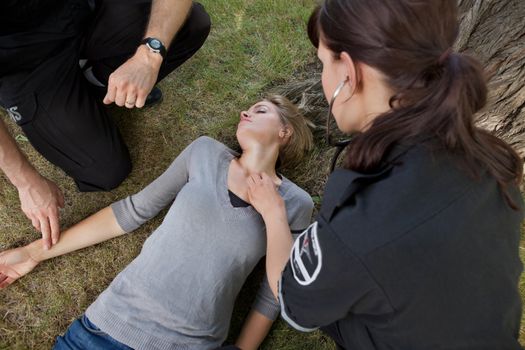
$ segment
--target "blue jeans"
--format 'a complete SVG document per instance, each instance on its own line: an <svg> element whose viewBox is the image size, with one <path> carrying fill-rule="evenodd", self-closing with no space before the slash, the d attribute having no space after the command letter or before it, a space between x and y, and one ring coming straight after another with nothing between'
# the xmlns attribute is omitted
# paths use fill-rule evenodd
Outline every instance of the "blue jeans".
<svg viewBox="0 0 525 350"><path fill-rule="evenodd" d="M134 350L123 343L121 343L102 331L92 323L90 321L85 314L70 325L66 332L63 336L58 336L53 350L78 350L82 349L97 350Z"/></svg>

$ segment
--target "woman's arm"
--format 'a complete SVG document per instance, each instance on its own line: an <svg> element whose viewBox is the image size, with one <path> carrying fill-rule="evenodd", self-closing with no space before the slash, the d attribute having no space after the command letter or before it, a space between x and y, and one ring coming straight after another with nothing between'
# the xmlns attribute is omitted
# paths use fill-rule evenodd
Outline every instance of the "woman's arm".
<svg viewBox="0 0 525 350"><path fill-rule="evenodd" d="M266 225L267 238L266 269L268 281L273 294L277 300L278 297L278 280L279 282L283 270L289 260L290 254L293 244L292 236L287 221L286 212L283 203L282 207L277 205L269 210L263 215L263 219Z"/></svg>
<svg viewBox="0 0 525 350"><path fill-rule="evenodd" d="M81 221L64 232L57 244L53 245L51 249L47 250L44 249L41 240L37 240L23 247L9 250L0 253L0 289L4 288L19 278L30 272L42 261L96 244L105 241L123 234L124 232L117 222L111 207L107 207Z"/></svg>
<svg viewBox="0 0 525 350"><path fill-rule="evenodd" d="M242 350L254 350L258 349L270 330L273 323L273 321L257 311L252 309L249 314L243 325L243 327L235 345Z"/></svg>
<svg viewBox="0 0 525 350"><path fill-rule="evenodd" d="M175 199L178 193L189 180L190 169L190 162L192 155L192 150L205 147L208 140L204 137L200 137L184 149L161 175L139 192L115 203L112 206L119 224L126 232L130 232L136 229L149 220L154 217L163 209Z"/></svg>
<svg viewBox="0 0 525 350"><path fill-rule="evenodd" d="M249 200L252 205L262 216L266 226L267 242L266 265L266 271L269 285L276 300L278 296L278 282L285 266L289 259L290 252L293 245L293 241L288 222L285 205L283 200L277 191L273 182L267 174L264 173L260 175L252 175L248 181L249 193Z"/></svg>

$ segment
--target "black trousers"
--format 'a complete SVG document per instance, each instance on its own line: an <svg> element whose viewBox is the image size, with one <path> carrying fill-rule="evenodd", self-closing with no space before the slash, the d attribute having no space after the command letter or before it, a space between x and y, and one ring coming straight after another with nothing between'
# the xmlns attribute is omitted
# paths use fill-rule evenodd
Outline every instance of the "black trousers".
<svg viewBox="0 0 525 350"><path fill-rule="evenodd" d="M335 322L327 326L323 327L320 328L321 331L333 339L336 344L336 349L339 350L345 350L345 348L340 344L344 344L344 338L340 331L339 324Z"/></svg>
<svg viewBox="0 0 525 350"><path fill-rule="evenodd" d="M103 105L101 96L86 80L79 66L79 59L87 59L96 77L106 85L110 74L133 55L143 37L149 18L151 0L76 0L68 0L59 11L54 11L35 31L0 36L0 91L0 105L5 108L11 117L22 129L34 148L52 163L58 166L74 179L80 191L92 191L109 190L118 186L127 176L131 170L131 162L128 150L116 126ZM192 56L204 43L210 31L210 18L201 5L195 2L186 21L173 41L160 70L158 80L162 79Z"/></svg>

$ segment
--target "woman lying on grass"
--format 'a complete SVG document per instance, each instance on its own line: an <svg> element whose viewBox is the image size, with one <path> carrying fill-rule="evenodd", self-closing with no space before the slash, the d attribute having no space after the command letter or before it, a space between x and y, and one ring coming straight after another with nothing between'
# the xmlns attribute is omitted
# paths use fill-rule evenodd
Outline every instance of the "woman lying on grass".
<svg viewBox="0 0 525 350"><path fill-rule="evenodd" d="M72 323L64 335L57 338L55 349L212 349L221 346L227 335L235 299L245 280L259 260L264 256L266 247L265 228L261 217L247 201L247 179L250 174L265 172L269 174L286 203L288 220L292 230L302 230L309 225L313 204L310 196L296 185L276 172L276 163L287 165L298 160L312 143L312 136L303 118L294 105L281 96L270 96L241 113L236 135L242 150L240 155L219 142L207 137L201 137L189 145L162 175L141 191L98 212L67 230L50 250L44 250L40 240L23 247L0 253L0 289L5 287L29 272L41 261L99 243L136 229L173 202L162 223L145 242L140 254L121 272L79 319ZM264 279L251 312L236 344L243 350L258 348L280 310Z"/></svg>

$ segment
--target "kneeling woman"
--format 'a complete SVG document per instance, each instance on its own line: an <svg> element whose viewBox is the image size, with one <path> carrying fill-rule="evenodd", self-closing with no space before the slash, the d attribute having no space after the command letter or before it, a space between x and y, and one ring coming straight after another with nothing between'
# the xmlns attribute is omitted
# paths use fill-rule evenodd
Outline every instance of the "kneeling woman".
<svg viewBox="0 0 525 350"><path fill-rule="evenodd" d="M280 96L270 96L241 113L236 135L242 150L240 156L223 144L208 137L201 137L188 146L162 175L141 191L98 212L64 232L59 242L48 251L42 249L42 243L38 240L24 247L6 251L0 255L0 287L4 287L29 272L41 261L98 243L134 230L153 217L173 201L162 223L145 242L141 252L113 281L110 285L87 310L85 314L71 325L64 336L57 338L55 349L210 349L220 346L226 337L235 299L245 280L259 260L264 256L266 247L265 227L262 218L247 202L247 178L253 173L268 172L285 201L289 223L293 231L308 227L313 206L310 196L289 180L277 174L275 168L279 160L283 166L299 159L312 143L312 136L296 107ZM257 348L267 333L279 310L265 279L237 344L242 349Z"/></svg>

